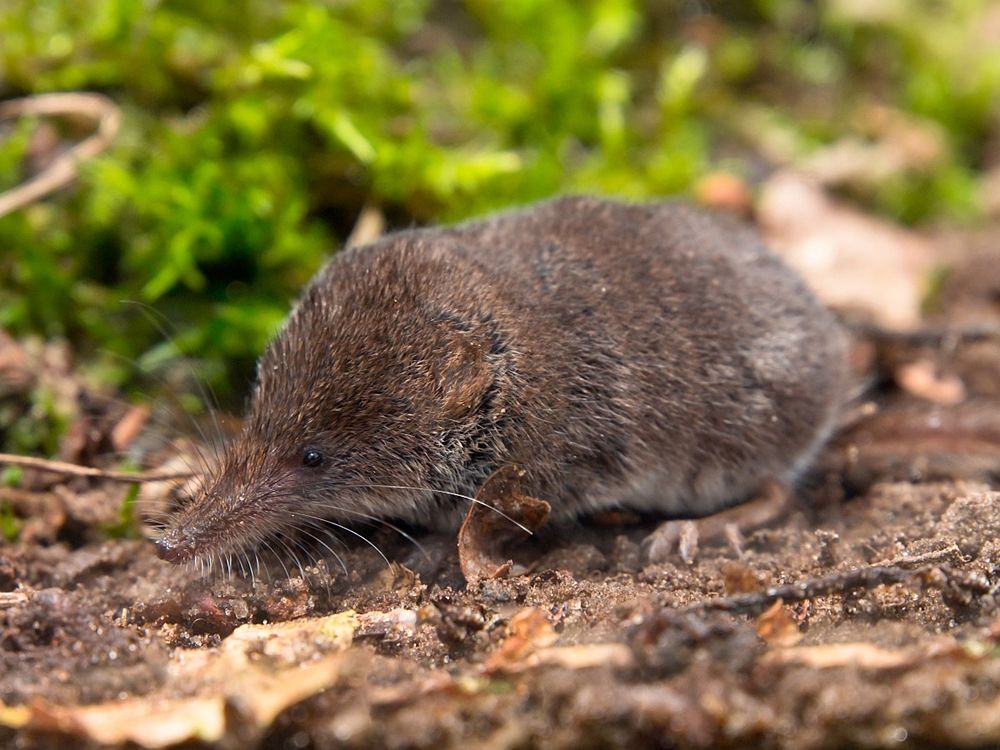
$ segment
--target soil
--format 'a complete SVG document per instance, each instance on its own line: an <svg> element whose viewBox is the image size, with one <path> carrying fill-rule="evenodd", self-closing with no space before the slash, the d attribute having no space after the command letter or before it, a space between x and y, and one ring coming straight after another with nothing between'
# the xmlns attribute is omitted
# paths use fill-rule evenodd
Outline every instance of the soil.
<svg viewBox="0 0 1000 750"><path fill-rule="evenodd" d="M25 472L20 488L0 491L21 532L0 548L0 743L14 748L87 746L324 748L839 747L987 747L1000 744L1000 491L1000 338L979 333L970 336L858 337L855 369L868 387L853 413L777 523L688 544L685 554L652 554L647 540L662 520L614 513L560 528L543 525L534 536L502 547L510 561L464 577L456 536L387 528L358 528L369 542L344 534L332 550L306 544L221 570L171 566L157 559L149 542L110 530L127 489L108 481ZM939 299L961 301L964 318L997 322L998 279L955 273ZM133 414L109 405L90 411L90 424L110 424L105 430L77 431L76 461ZM478 534L463 532L463 544L475 545ZM929 324L949 321L947 307Z"/></svg>

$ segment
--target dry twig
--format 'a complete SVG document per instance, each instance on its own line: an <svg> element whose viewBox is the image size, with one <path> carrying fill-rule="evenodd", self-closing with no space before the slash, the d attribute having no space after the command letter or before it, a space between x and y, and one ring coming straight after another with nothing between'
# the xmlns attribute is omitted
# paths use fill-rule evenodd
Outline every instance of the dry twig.
<svg viewBox="0 0 1000 750"><path fill-rule="evenodd" d="M0 194L0 217L31 204L46 195L70 183L77 175L77 166L79 162L95 157L107 148L117 135L121 121L121 110L108 98L97 94L73 92L39 95L0 102L0 120L27 116L78 115L96 121L95 133L77 144L60 156L45 170L21 185Z"/></svg>
<svg viewBox="0 0 1000 750"><path fill-rule="evenodd" d="M930 587L940 589L948 600L967 605L973 597L990 594L991 584L982 577L956 570L943 565L927 565L913 567L914 561L899 561L899 565L876 565L839 572L797 583L771 587L762 591L732 595L701 602L682 609L680 613L701 613L715 611L759 615L779 600L786 603L834 595L844 595L861 590L870 590L882 585L891 585L917 580ZM950 547L926 556L927 560L946 558L954 553Z"/></svg>
<svg viewBox="0 0 1000 750"><path fill-rule="evenodd" d="M188 471L182 472L150 472L134 474L83 466L64 462L11 454L0 453L0 464L6 464L69 476L90 477L125 483L141 483L168 480L190 478L194 474Z"/></svg>
<svg viewBox="0 0 1000 750"><path fill-rule="evenodd" d="M0 610L22 605L29 600L29 596L27 592L23 591L14 591L10 592L0 592Z"/></svg>

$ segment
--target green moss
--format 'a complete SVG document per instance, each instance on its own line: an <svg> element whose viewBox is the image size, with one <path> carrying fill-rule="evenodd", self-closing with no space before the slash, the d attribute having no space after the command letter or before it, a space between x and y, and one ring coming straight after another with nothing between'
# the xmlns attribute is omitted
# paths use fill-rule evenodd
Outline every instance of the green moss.
<svg viewBox="0 0 1000 750"><path fill-rule="evenodd" d="M22 481L23 475L23 469L18 466L5 466L0 471L0 487L18 487Z"/></svg>
<svg viewBox="0 0 1000 750"><path fill-rule="evenodd" d="M0 496L0 534L8 543L12 543L16 541L20 533L23 523L20 519L16 517L10 505L2 500Z"/></svg>
<svg viewBox="0 0 1000 750"><path fill-rule="evenodd" d="M12 401L0 401L0 436L5 444L5 451L23 454L34 454L53 455L57 452L59 440L68 426L68 416L60 410L54 393L46 387L38 387L29 395L27 407ZM5 473L4 476L17 476Z"/></svg>
<svg viewBox="0 0 1000 750"><path fill-rule="evenodd" d="M137 538L141 536L138 526L138 521L136 517L136 503L139 492L139 485L131 485L126 493L119 510L118 517L114 522L105 524L101 527L103 532L113 538ZM122 470L134 469L136 467L127 467Z"/></svg>

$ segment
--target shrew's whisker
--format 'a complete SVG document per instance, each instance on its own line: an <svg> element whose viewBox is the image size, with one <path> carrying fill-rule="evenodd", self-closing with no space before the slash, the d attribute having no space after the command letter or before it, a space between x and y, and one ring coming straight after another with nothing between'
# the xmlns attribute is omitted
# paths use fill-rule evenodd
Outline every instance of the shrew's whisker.
<svg viewBox="0 0 1000 750"><path fill-rule="evenodd" d="M494 506L470 495L426 487L399 485L377 484L351 484L339 486L356 489L388 489L427 492L449 496L469 501L474 504L480 505L496 513L529 535L534 535L531 530L502 511Z"/></svg>

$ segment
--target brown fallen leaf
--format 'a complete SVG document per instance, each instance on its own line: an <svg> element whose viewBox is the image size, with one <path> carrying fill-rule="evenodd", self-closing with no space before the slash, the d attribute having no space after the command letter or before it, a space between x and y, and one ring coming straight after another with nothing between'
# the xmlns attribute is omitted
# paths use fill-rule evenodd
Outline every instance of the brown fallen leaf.
<svg viewBox="0 0 1000 750"><path fill-rule="evenodd" d="M165 683L160 690L147 696L87 706L57 705L41 701L18 707L0 706L0 726L57 733L92 744L113 745L132 743L144 748L160 748L193 741L214 742L229 734L234 716L240 723L240 734L263 733L283 710L335 684L355 652L347 652L361 619L352 610L338 614L269 625L244 625L238 628L216 648L197 651L177 650L167 666Z"/></svg>
<svg viewBox="0 0 1000 750"><path fill-rule="evenodd" d="M508 626L508 636L497 650L490 655L482 668L486 672L517 670L524 667L523 662L537 651L554 644L558 637L552 625L540 609L529 607L520 611L513 616Z"/></svg>
<svg viewBox="0 0 1000 750"><path fill-rule="evenodd" d="M371 638L397 640L401 638L409 638L415 634L418 620L418 614L415 610L403 609L397 609L384 612L375 612L363 613L358 616L359 626L355 633L355 638Z"/></svg>
<svg viewBox="0 0 1000 750"><path fill-rule="evenodd" d="M909 652L889 650L867 643L858 642L809 646L799 646L776 649L768 652L761 657L760 661L769 665L798 665L821 669L850 666L873 670L896 669L913 666L920 661L919 655Z"/></svg>
<svg viewBox="0 0 1000 750"><path fill-rule="evenodd" d="M960 403L966 399L966 391L961 379L952 374L941 374L932 362L925 360L918 360L898 367L895 372L895 380L903 390L928 401L944 405L954 405Z"/></svg>
<svg viewBox="0 0 1000 750"><path fill-rule="evenodd" d="M540 649L524 664L554 666L572 669L583 669L602 666L611 666L619 668L627 668L634 665L634 655L627 645L619 643L597 643L568 646L556 646Z"/></svg>
<svg viewBox="0 0 1000 750"><path fill-rule="evenodd" d="M26 706L8 706L0 700L0 726L7 727L13 729L19 729L25 727L30 723L32 715L31 709Z"/></svg>
<svg viewBox="0 0 1000 750"><path fill-rule="evenodd" d="M530 607L521 610L513 616L508 626L508 636L497 650L493 652L482 667L482 672L488 674L496 672L515 673L541 666L554 666L572 669L583 669L602 666L628 667L633 665L634 657L630 648L623 643L605 643L558 646L552 645L559 639L549 618L538 608Z"/></svg>
<svg viewBox="0 0 1000 750"><path fill-rule="evenodd" d="M0 609L4 609L22 605L29 601L30 597L30 592L26 590L20 590L22 591L0 592ZM2 703L0 703L0 711L2 711ZM0 719L0 724L3 724L2 719Z"/></svg>
<svg viewBox="0 0 1000 750"><path fill-rule="evenodd" d="M386 225L386 217L378 206L371 204L366 204L362 209L350 234L345 243L346 249L365 245L374 242L385 233Z"/></svg>
<svg viewBox="0 0 1000 750"><path fill-rule="evenodd" d="M821 300L832 307L865 311L876 324L892 329L913 329L921 320L920 307L934 264L939 261L930 242L921 236L882 219L875 218L830 198L815 182L796 174L783 172L770 179L763 188L758 211L760 223L769 242L786 260L802 274Z"/></svg>
<svg viewBox="0 0 1000 750"><path fill-rule="evenodd" d="M558 636L549 618L538 608L530 607L521 610L512 617L508 627L508 636L497 650L492 653L481 669L485 673L497 672L514 673L541 666L554 666L572 669L583 669L602 666L625 668L634 665L634 656L631 649L624 643L602 643L555 646Z"/></svg>
<svg viewBox="0 0 1000 750"><path fill-rule="evenodd" d="M759 591L763 588L763 584L751 568L745 562L729 560L723 563L721 569L724 579L725 592L729 595Z"/></svg>
<svg viewBox="0 0 1000 750"><path fill-rule="evenodd" d="M225 701L221 695L203 698L179 699L136 699L92 706L60 706L41 701L31 704L29 719L21 727L83 738L102 745L119 745L126 742L134 743L144 748L164 748L188 741L214 742L222 738L225 732Z"/></svg>
<svg viewBox="0 0 1000 750"><path fill-rule="evenodd" d="M694 195L699 202L714 208L730 211L742 216L749 215L752 201L752 193L746 182L735 175L723 172L712 172L699 179L694 186Z"/></svg>
<svg viewBox="0 0 1000 750"><path fill-rule="evenodd" d="M135 440L139 435L151 416L151 410L148 404L141 404L130 407L114 426L111 430L110 440L115 451L121 452L126 450Z"/></svg>
<svg viewBox="0 0 1000 750"><path fill-rule="evenodd" d="M544 523L550 511L549 503L521 494L521 482L524 472L516 466L508 465L499 469L490 476L479 490L458 532L458 548L460 565L467 582L504 575L513 567L503 550L512 544L522 540Z"/></svg>
<svg viewBox="0 0 1000 750"><path fill-rule="evenodd" d="M782 601L778 600L767 610L757 618L755 625L758 636L770 646L784 647L793 646L802 640L802 635L793 617Z"/></svg>
<svg viewBox="0 0 1000 750"><path fill-rule="evenodd" d="M252 653L255 659L262 655L268 657L273 664L294 666L305 660L330 652L343 651L352 644L354 634L360 623L359 615L350 610L324 617L307 617L266 625L246 624L236 628L230 636L223 641L221 648L222 655L232 661L237 669ZM373 613L367 616L374 619Z"/></svg>

